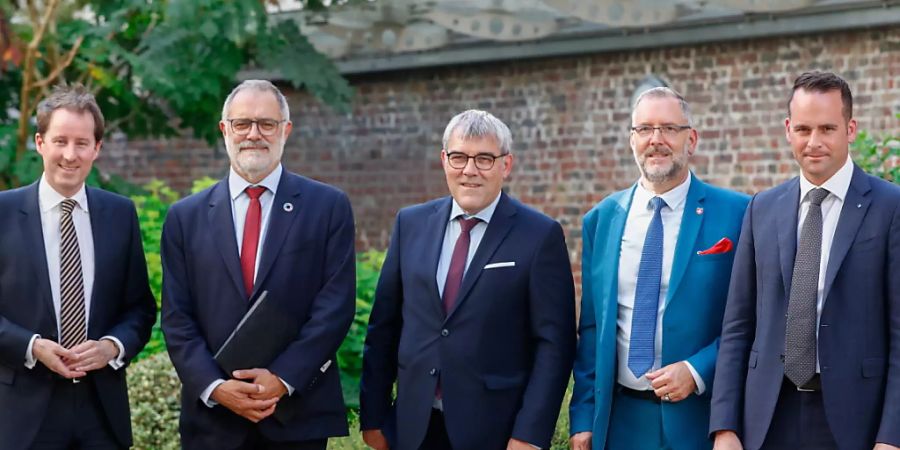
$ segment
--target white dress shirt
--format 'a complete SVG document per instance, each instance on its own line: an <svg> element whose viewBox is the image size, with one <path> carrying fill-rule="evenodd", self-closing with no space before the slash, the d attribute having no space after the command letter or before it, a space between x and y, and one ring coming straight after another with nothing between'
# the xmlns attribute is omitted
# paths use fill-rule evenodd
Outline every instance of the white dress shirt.
<svg viewBox="0 0 900 450"><path fill-rule="evenodd" d="M60 242L61 238L60 223L62 213L61 202L67 199L48 184L43 174L38 184L38 197L44 246L52 298L59 334L61 301L60 289ZM94 243L85 187L82 183L81 188L70 198L77 203L72 212L72 219L78 241L83 283L85 324L89 324L93 288L95 273L95 262ZM124 365L124 347L119 339L112 336L105 336L101 338L111 340L119 351L118 356L108 363L116 370ZM37 364L33 354L33 343L40 335L35 334L27 347L25 358L25 366L30 369Z"/></svg>
<svg viewBox="0 0 900 450"><path fill-rule="evenodd" d="M254 281L257 275L262 254L265 249L264 244L275 195L283 170L280 162L272 172L257 184L251 184L235 172L233 168L230 169L228 180L229 193L232 204L232 215L236 237L237 249L239 258L242 250L243 234L247 211L250 204L250 198L245 192L247 187L256 186L267 188L259 198L261 207L261 221L260 232L254 271ZM218 404L210 397L215 388L224 383L225 379L216 379L201 394L200 398L209 408ZM293 394L294 388L283 379L279 378L287 389L289 396Z"/></svg>
<svg viewBox="0 0 900 450"><path fill-rule="evenodd" d="M628 358L637 279L646 234L654 214L650 200L657 195L646 189L638 182L635 189L626 221L621 243L618 274L617 355L617 380L619 384L634 390L652 390L651 382L644 375L637 379L628 367ZM654 349L654 360L651 371L661 368L661 361L663 330L662 325L666 307L666 300L676 245L691 179L690 174L684 182L660 196L667 204L660 210L663 224L663 254ZM705 384L691 364L685 361L697 385L696 394L702 394L705 390Z"/></svg>
<svg viewBox="0 0 900 450"><path fill-rule="evenodd" d="M822 215L821 257L817 291L817 314L816 333L818 337L818 328L825 299L823 295L826 271L830 257L830 253L837 225L851 180L853 172L853 164L849 155L844 165L830 178L820 186L815 185L801 175L800 180L800 199L798 217L797 240L798 247L800 233L808 212L810 201L807 194L813 189L819 187L826 189L830 192L821 203ZM819 373L818 356L817 352L817 359L816 372Z"/></svg>

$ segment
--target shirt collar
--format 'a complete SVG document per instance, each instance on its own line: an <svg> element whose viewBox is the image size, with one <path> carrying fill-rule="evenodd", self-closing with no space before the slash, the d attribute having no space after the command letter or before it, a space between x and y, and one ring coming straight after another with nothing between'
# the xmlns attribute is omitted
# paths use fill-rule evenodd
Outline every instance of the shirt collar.
<svg viewBox="0 0 900 450"><path fill-rule="evenodd" d="M467 215L464 211L458 204L454 198L452 201L452 206L449 220L451 221L460 216L466 218L470 218L474 217L479 219L486 224L489 223L498 204L501 194L497 194L499 195L486 207L474 215Z"/></svg>
<svg viewBox="0 0 900 450"><path fill-rule="evenodd" d="M42 174L39 183L39 206L42 212L47 212L67 198L59 193L47 182L44 174ZM81 188L71 197L67 197L76 201L78 207L80 207L83 211L88 212L88 204L86 194L86 190L83 182Z"/></svg>
<svg viewBox="0 0 900 450"><path fill-rule="evenodd" d="M670 209L674 211L682 205L686 200L693 175L690 172L684 181L672 189L662 194L658 195L648 190L638 181L633 197L632 204L642 205L646 208L649 208L649 202L653 197L658 196L662 198Z"/></svg>
<svg viewBox="0 0 900 450"><path fill-rule="evenodd" d="M283 171L281 163L279 163L273 171L257 184L252 184L237 174L233 167L230 167L228 181L230 196L233 202L245 189L250 186L262 186L266 188L274 194L276 193L278 184Z"/></svg>
<svg viewBox="0 0 900 450"><path fill-rule="evenodd" d="M818 187L824 188L837 197L843 202L845 198L851 182L853 171L853 163L848 154L845 164L833 175L820 186L815 185L807 179L801 173L800 180L800 197L801 203L805 199L809 191Z"/></svg>

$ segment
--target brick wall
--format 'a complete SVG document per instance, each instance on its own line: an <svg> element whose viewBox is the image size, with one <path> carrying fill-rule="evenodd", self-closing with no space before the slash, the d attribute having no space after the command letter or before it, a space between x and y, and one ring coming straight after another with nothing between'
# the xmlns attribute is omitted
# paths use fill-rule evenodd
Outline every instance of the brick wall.
<svg viewBox="0 0 900 450"><path fill-rule="evenodd" d="M577 264L580 257L580 227L582 214L611 191L629 186L638 176L628 144L629 100L636 85L652 72L686 95L692 106L701 140L693 161L696 173L708 182L756 193L798 173L783 134L786 98L794 77L811 67L835 71L849 80L855 96L854 112L862 129L900 134L900 122L892 115L900 110L900 29L894 28L783 38L750 40L694 46L374 74L351 78L357 92L351 115L337 115L302 93L288 92L295 127L284 154L286 168L337 185L350 195L356 217L360 247L386 248L394 214L400 207L447 194L439 162L440 140L445 123L456 113L467 108L487 109L510 125L514 140L515 166L507 191L559 220L566 230L572 261ZM223 145L213 149L197 140L110 142L98 165L138 183L162 177L180 190L185 190L193 179L205 175L222 177L228 164Z"/></svg>

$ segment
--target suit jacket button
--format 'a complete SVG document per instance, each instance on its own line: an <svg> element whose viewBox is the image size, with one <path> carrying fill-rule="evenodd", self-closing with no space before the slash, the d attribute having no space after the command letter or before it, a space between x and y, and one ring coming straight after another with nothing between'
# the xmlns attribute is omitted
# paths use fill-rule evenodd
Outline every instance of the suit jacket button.
<svg viewBox="0 0 900 450"><path fill-rule="evenodd" d="M441 336L446 337L450 334L449 330L447 329L442 329L441 332Z"/></svg>
<svg viewBox="0 0 900 450"><path fill-rule="evenodd" d="M434 376L437 374L437 370L434 368L433 368L429 371L429 375Z"/></svg>

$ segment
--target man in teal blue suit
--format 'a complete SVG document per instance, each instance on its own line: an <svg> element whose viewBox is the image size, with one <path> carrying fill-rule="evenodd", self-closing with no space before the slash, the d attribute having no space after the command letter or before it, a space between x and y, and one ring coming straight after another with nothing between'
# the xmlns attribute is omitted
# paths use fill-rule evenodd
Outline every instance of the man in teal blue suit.
<svg viewBox="0 0 900 450"><path fill-rule="evenodd" d="M630 144L642 176L631 188L610 195L586 214L583 223L582 302L579 330L579 341L574 371L575 387L570 408L572 450L648 450L653 449L694 450L712 447L707 435L712 381L732 263L748 196L707 185L690 173L688 161L697 147L698 135L692 123L689 107L682 96L669 88L655 88L642 93L633 106Z"/></svg>

